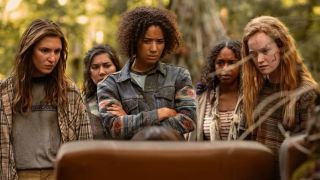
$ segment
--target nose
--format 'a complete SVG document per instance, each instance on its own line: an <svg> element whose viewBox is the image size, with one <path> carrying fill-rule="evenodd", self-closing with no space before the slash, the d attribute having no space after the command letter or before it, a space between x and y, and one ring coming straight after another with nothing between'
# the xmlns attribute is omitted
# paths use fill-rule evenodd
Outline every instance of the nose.
<svg viewBox="0 0 320 180"><path fill-rule="evenodd" d="M258 63L262 63L264 60L264 55L260 53L258 53L257 57L257 61Z"/></svg>
<svg viewBox="0 0 320 180"><path fill-rule="evenodd" d="M99 69L99 76L105 76L107 74L105 68L101 66Z"/></svg>
<svg viewBox="0 0 320 180"><path fill-rule="evenodd" d="M49 54L48 60L50 63L54 63L58 58L58 56L53 52Z"/></svg>
<svg viewBox="0 0 320 180"><path fill-rule="evenodd" d="M154 40L151 44L150 50L153 52L156 52L157 50L157 45L155 41Z"/></svg>

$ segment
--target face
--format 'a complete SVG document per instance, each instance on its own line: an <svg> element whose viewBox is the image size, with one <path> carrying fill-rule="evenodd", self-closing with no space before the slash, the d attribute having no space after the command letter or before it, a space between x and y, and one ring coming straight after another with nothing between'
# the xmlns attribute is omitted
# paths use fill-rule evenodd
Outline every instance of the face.
<svg viewBox="0 0 320 180"><path fill-rule="evenodd" d="M145 34L142 38L139 39L138 46L138 50L136 60L136 65L140 70L144 69L148 69L148 68L153 66L160 58L162 54L165 47L165 41L163 33L160 27L152 25L147 30Z"/></svg>
<svg viewBox="0 0 320 180"><path fill-rule="evenodd" d="M102 53L104 54L99 54L94 56L91 63L90 68L90 77L97 86L98 81L99 82L108 75L112 73L116 72L116 67L112 61L107 53Z"/></svg>
<svg viewBox="0 0 320 180"><path fill-rule="evenodd" d="M250 55L251 56L256 67L263 75L269 75L275 72L280 62L280 56L279 49L277 45L273 39L264 33L262 32L258 32L248 39L249 56Z"/></svg>
<svg viewBox="0 0 320 180"><path fill-rule="evenodd" d="M215 67L217 75L218 78L221 84L231 84L235 82L237 82L237 78L239 75L240 67L235 65L239 60L235 57L235 55L232 50L226 47L224 47L220 52L215 62Z"/></svg>
<svg viewBox="0 0 320 180"><path fill-rule="evenodd" d="M39 77L44 76L51 73L54 69L59 60L61 51L62 49L62 45L61 41L59 37L45 37L36 44L33 50L32 59L35 69L32 75L32 77Z"/></svg>

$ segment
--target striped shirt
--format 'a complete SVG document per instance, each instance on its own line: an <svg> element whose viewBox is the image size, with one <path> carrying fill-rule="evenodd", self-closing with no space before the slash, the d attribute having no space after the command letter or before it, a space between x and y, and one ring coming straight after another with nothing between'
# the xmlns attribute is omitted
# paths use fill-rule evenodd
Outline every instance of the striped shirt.
<svg viewBox="0 0 320 180"><path fill-rule="evenodd" d="M234 111L220 111L218 112L219 116L219 129L220 139L223 140L228 140L229 130L230 132L230 127L233 116ZM208 102L207 100L206 105L205 114L203 123L203 127L204 139L206 140L210 140L210 123L211 125L213 118L212 120L211 109L212 107L209 100Z"/></svg>
<svg viewBox="0 0 320 180"><path fill-rule="evenodd" d="M230 127L233 116L233 111L223 111L225 112L219 111L219 118L220 122L219 125L219 129L221 140L228 140L229 130L230 132Z"/></svg>
<svg viewBox="0 0 320 180"><path fill-rule="evenodd" d="M261 143L268 147L276 153L278 153L280 146L284 139L284 135L280 131L277 124L282 124L284 111L284 106L282 106L276 110L269 116L266 119L257 129L256 140ZM303 94L297 102L296 105L295 118L296 123L294 128L290 129L291 135L297 133L302 132L306 127L306 120L310 119L312 107L314 107L315 91L310 91ZM262 101L271 95L280 91L280 87L279 84L273 84L266 82L264 86L259 95L258 103ZM276 105L281 99L276 99L270 103L265 106L259 113L259 118L261 118L265 113Z"/></svg>

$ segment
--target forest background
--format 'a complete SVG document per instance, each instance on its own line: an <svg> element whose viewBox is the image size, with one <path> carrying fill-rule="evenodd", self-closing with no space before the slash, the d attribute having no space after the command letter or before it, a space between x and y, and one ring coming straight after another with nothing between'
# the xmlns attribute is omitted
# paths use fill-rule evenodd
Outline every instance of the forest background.
<svg viewBox="0 0 320 180"><path fill-rule="evenodd" d="M316 80L320 82L320 0L0 0L0 79L7 77L10 73L14 64L15 54L21 36L27 25L33 20L37 18L46 18L57 22L63 29L69 43L69 54L67 68L68 75L81 86L83 78L83 58L88 49L97 44L109 44L114 47L119 53L123 65L127 58L118 51L117 36L117 31L118 23L122 13L129 9L139 6L153 6L166 8L175 13L182 33L183 46L178 50L177 54L165 57L165 61L188 68L191 73L194 82L198 80L201 72L201 69L210 49L219 41L223 39L229 38L241 40L244 27L249 20L257 16L264 15L270 15L275 16L282 20L289 28L296 41L297 46L303 58Z"/></svg>

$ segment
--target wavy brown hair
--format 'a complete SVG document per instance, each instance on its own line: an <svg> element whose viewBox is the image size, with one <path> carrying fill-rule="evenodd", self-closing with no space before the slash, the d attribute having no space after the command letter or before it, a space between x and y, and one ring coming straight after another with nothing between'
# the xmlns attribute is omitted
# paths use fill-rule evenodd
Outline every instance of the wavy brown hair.
<svg viewBox="0 0 320 180"><path fill-rule="evenodd" d="M180 35L177 23L174 15L167 10L153 7L139 7L134 9L123 14L119 27L118 34L118 39L121 51L130 58L134 57L137 52L138 40L143 37L148 28L153 25L159 26L163 32L164 36L165 43L165 47L161 57L162 58L165 54L170 53L180 46Z"/></svg>
<svg viewBox="0 0 320 180"><path fill-rule="evenodd" d="M121 67L120 64L120 62L115 50L109 45L96 45L87 52L84 58L84 78L83 89L83 93L85 97L86 101L90 98L96 95L97 91L97 86L93 81L91 78L90 73L90 69L92 62L93 58L98 55L103 54L108 54L109 57L112 62L115 66L116 67L116 71L119 71Z"/></svg>
<svg viewBox="0 0 320 180"><path fill-rule="evenodd" d="M58 25L50 20L44 19L37 19L32 22L27 28L24 32L20 41L15 60L15 64L12 75L14 84L14 90L15 92L13 106L15 110L24 114L31 112L32 100L32 75L35 69L32 59L33 50L36 44L46 37L59 37L61 41L62 47L59 60L56 66L51 73L47 75L47 80L45 83L45 97L43 102L52 104L53 105L58 105L63 108L67 105L67 88L68 80L66 76L65 77L66 62L68 54L67 42L63 33Z"/></svg>
<svg viewBox="0 0 320 180"><path fill-rule="evenodd" d="M274 40L280 51L280 90L281 92L294 90L303 85L304 86L315 87L317 84L303 62L301 57L296 47L295 42L288 29L279 19L269 16L261 16L251 20L245 27L244 32L242 50L242 57L249 60L246 60L243 65L243 75L242 79L243 83L243 92L244 96L243 100L245 117L246 117L247 125L250 126L254 124L254 116L253 111L257 104L257 98L264 83L264 79L262 74L258 70L249 56L248 41L250 37L259 32L263 32ZM295 119L295 106L297 99L291 99L290 102L285 104L284 112L283 125L288 128L294 127Z"/></svg>

